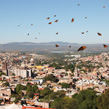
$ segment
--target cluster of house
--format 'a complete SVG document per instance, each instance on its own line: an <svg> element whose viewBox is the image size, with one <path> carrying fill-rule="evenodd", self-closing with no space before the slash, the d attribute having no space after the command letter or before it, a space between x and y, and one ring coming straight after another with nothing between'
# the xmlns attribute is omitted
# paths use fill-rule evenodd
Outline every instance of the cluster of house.
<svg viewBox="0 0 109 109"><path fill-rule="evenodd" d="M68 71L67 71L64 69L56 69L53 67L49 67L49 64L48 64L41 66L36 66L34 61L34 57L36 57L36 55L20 55L17 53L1 53L0 56L0 68L1 72L5 72L6 75L1 75L0 78L0 99L2 100L2 104L5 103L9 103L14 101L16 99L13 97L11 97L12 92L15 91L17 84L21 84L25 86L26 86L29 80L29 83L33 84L37 83L38 85L39 90L44 90L45 87L49 87L51 90L55 92L64 90L66 92L66 96L68 96L70 97L76 93L79 93L80 90L85 90L89 88L91 88L99 93L103 93L109 88L105 81L102 80L104 79L109 80L109 53L103 53L99 55L93 56L84 57L80 57L80 55L77 55L78 60L82 60L83 62L88 61L92 61L90 62L95 63L94 65L102 63L103 66L98 69L96 68L93 69L93 71L85 73L80 71L77 67L76 65L75 68L74 72ZM45 84L43 78L50 74L52 74L57 77L58 81L59 80L57 84L51 81L47 81ZM46 108L49 108L49 104L44 102L38 102L38 96L41 96L38 94L36 94L32 102L36 104ZM64 83L75 85L75 87L65 88L61 87L63 86L58 83ZM10 82L9 83L9 87L4 86L4 81ZM22 90L23 95L28 93L24 90ZM28 79L28 81L25 80Z"/></svg>

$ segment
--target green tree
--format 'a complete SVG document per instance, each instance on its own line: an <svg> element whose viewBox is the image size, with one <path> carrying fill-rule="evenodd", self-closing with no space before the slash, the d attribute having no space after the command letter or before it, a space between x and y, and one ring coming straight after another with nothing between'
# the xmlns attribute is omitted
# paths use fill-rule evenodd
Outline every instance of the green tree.
<svg viewBox="0 0 109 109"><path fill-rule="evenodd" d="M58 98L54 100L51 104L51 108L62 109L78 109L78 105L77 101L71 98L67 97L63 98Z"/></svg>
<svg viewBox="0 0 109 109"><path fill-rule="evenodd" d="M49 75L44 77L44 80L46 81L50 80L48 81L58 82L59 80L52 74Z"/></svg>
<svg viewBox="0 0 109 109"><path fill-rule="evenodd" d="M38 93L39 92L37 84L35 84L32 86L32 90L34 93Z"/></svg>
<svg viewBox="0 0 109 109"><path fill-rule="evenodd" d="M54 100L51 104L50 108L63 109L64 109L64 105L63 100L62 98L58 98Z"/></svg>
<svg viewBox="0 0 109 109"><path fill-rule="evenodd" d="M69 88L71 86L69 84L65 83L61 83L63 89L64 88Z"/></svg>
<svg viewBox="0 0 109 109"><path fill-rule="evenodd" d="M21 85L21 90L26 90L28 88L25 86Z"/></svg>
<svg viewBox="0 0 109 109"><path fill-rule="evenodd" d="M96 100L97 96L95 91L91 90L84 90L82 91L78 94L72 96L72 98L77 100L79 105L79 109L97 109L97 104Z"/></svg>
<svg viewBox="0 0 109 109"><path fill-rule="evenodd" d="M61 98L65 97L65 92L63 91L60 91L56 92L52 92L43 98L49 101L51 100L55 100L57 98Z"/></svg>
<svg viewBox="0 0 109 109"><path fill-rule="evenodd" d="M98 109L109 109L109 88L105 93L100 96L97 97L97 103Z"/></svg>
<svg viewBox="0 0 109 109"><path fill-rule="evenodd" d="M74 72L75 65L73 64L68 64L70 65L65 65L64 69L67 70L72 70L70 71Z"/></svg>
<svg viewBox="0 0 109 109"><path fill-rule="evenodd" d="M20 99L21 101L21 96L16 96L15 101L14 99L14 103L18 103L19 101Z"/></svg>
<svg viewBox="0 0 109 109"><path fill-rule="evenodd" d="M26 88L27 86L27 93L31 91L32 91L32 86L29 84L27 84Z"/></svg>
<svg viewBox="0 0 109 109"><path fill-rule="evenodd" d="M21 84L17 84L16 89L16 93L18 93L18 95L21 90Z"/></svg>
<svg viewBox="0 0 109 109"><path fill-rule="evenodd" d="M47 87L45 88L43 88L45 89L40 91L40 96L45 97L45 96L50 94L52 91Z"/></svg>
<svg viewBox="0 0 109 109"><path fill-rule="evenodd" d="M7 74L1 71L0 72L0 76L5 75Z"/></svg>
<svg viewBox="0 0 109 109"><path fill-rule="evenodd" d="M27 97L28 98L33 98L34 96L34 92L32 90L28 92Z"/></svg>
<svg viewBox="0 0 109 109"><path fill-rule="evenodd" d="M61 65L54 63L52 64L50 64L49 67L54 67L56 69L61 69L62 68Z"/></svg>
<svg viewBox="0 0 109 109"><path fill-rule="evenodd" d="M33 85L27 84L27 98L30 99L28 98L33 98L34 97L34 93L33 89L35 89L31 86Z"/></svg>
<svg viewBox="0 0 109 109"><path fill-rule="evenodd" d="M15 76L14 72L13 74L12 72L12 76Z"/></svg>
<svg viewBox="0 0 109 109"><path fill-rule="evenodd" d="M4 86L10 86L9 82L6 81L4 84Z"/></svg>

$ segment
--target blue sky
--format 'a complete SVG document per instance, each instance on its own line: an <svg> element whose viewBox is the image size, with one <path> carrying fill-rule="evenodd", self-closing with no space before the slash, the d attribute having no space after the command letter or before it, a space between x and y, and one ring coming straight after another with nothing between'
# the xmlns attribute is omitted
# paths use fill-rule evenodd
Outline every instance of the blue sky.
<svg viewBox="0 0 109 109"><path fill-rule="evenodd" d="M0 39L0 44L4 43L15 42L37 42L35 43L44 42L59 41L75 43L88 44L102 43L105 44L109 43L109 0L0 0L0 35L1 41ZM100 32L103 36L98 36L96 32ZM75 21L72 23L70 22L73 17ZM56 24L54 21L58 19L59 20ZM49 21L45 18L50 17ZM54 22L50 25L48 23L50 22ZM54 33L58 32L59 34L57 35ZM81 34L81 32L86 32L84 33L86 34ZM87 31L89 32L87 34L86 31ZM29 36L26 35L29 33ZM37 36L37 40L35 39ZM80 6L77 5L80 4ZM105 6L105 8L102 7ZM56 15L56 17L53 16ZM87 19L84 18L87 17ZM33 26L30 25L33 24ZM19 27L17 26L20 25Z"/></svg>

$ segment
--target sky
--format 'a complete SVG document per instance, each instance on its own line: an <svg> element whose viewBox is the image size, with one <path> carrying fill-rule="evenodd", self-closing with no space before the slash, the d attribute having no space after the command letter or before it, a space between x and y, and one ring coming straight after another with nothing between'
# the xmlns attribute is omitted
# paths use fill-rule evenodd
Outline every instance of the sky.
<svg viewBox="0 0 109 109"><path fill-rule="evenodd" d="M109 0L0 0L0 44L8 43L13 42L33 42L37 43L44 42L51 42L60 41L73 43L88 44L99 44L97 43L104 44L109 44ZM101 33L103 35L98 37L97 32ZM72 24L71 21L72 18L74 18L74 22ZM49 21L45 18L50 17ZM53 22L58 19L58 22ZM52 22L52 25L47 23ZM56 35L56 32L58 32L58 35ZM84 34L81 34L81 32L84 32ZM86 31L87 31L89 32L87 34ZM80 6L77 5L80 4ZM102 7L105 6L105 8ZM56 15L56 17L53 16ZM87 17L87 19L84 18ZM33 24L32 26L30 25Z"/></svg>

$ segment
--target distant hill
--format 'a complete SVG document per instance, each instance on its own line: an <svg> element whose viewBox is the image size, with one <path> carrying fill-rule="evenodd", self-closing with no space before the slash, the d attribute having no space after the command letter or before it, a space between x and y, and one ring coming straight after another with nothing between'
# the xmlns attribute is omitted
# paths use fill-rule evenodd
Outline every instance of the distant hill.
<svg viewBox="0 0 109 109"><path fill-rule="evenodd" d="M77 51L78 48L83 45L87 46L87 50L86 48L85 52L102 52L109 51L109 46L108 48L104 48L102 44L80 44L74 43L62 42L58 41L60 42L48 42L40 43L24 42L15 42L4 44L0 44L0 51L37 51L35 52L40 51ZM58 46L56 49L55 44L59 44L59 48ZM71 48L69 48L69 45L71 45Z"/></svg>

